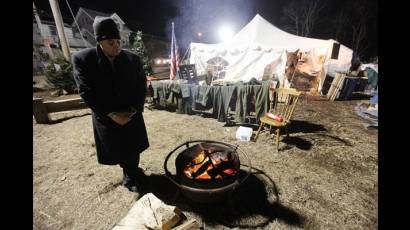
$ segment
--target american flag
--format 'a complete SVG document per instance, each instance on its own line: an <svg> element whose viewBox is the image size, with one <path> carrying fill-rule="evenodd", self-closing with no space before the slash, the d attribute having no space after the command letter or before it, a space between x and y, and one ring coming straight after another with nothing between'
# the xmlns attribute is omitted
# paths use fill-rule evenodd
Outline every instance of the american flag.
<svg viewBox="0 0 410 230"><path fill-rule="evenodd" d="M170 57L171 61L170 62L170 80L174 80L176 77L179 70L179 65L178 67L179 61L178 47L176 43L176 39L174 29L174 22L172 22L172 29L171 48L171 53Z"/></svg>

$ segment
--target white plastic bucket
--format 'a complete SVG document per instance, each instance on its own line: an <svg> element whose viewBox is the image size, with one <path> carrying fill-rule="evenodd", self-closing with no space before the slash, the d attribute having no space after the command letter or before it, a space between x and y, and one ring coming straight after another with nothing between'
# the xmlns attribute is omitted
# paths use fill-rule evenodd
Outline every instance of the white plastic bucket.
<svg viewBox="0 0 410 230"><path fill-rule="evenodd" d="M253 129L252 128L240 126L237 131L236 133L236 137L238 140L245 141L250 141L253 131Z"/></svg>

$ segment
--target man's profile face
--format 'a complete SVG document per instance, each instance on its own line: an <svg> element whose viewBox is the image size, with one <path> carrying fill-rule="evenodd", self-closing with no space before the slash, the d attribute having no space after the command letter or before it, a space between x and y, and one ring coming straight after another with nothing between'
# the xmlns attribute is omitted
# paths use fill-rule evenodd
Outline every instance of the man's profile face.
<svg viewBox="0 0 410 230"><path fill-rule="evenodd" d="M108 39L106 40L99 41L100 46L106 55L113 57L118 56L121 50L121 40L119 39Z"/></svg>

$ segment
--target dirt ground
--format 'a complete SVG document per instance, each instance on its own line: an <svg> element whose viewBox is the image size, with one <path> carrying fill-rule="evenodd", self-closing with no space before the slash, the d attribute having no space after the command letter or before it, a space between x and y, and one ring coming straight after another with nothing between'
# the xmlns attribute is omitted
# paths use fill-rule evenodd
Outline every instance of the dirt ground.
<svg viewBox="0 0 410 230"><path fill-rule="evenodd" d="M151 192L166 203L179 207L188 218L196 218L204 229L378 229L378 130L365 130L363 124L364 120L355 114L354 107L359 101L319 101L301 99L296 109L289 139L281 143L279 153L274 148L274 136L267 131L262 133L256 142L242 142L235 139L235 132L239 126L227 126L213 118L209 118L198 115L183 115L163 110L145 110L144 115L151 147L141 155L141 165L152 184L142 190L141 194L132 193L120 185L122 177L122 172L119 166L106 166L97 164L89 109L50 114L54 124L38 124L33 120L33 229L110 229L126 215L138 196ZM254 173L232 194L231 201L213 205L195 204L180 194L164 175L164 160L168 153L183 142L197 139L206 139L222 141L238 145L250 156Z"/></svg>

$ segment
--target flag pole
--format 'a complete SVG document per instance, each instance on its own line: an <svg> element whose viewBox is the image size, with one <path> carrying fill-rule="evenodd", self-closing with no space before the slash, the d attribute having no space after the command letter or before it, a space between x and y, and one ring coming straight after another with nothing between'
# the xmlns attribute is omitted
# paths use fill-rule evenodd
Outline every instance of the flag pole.
<svg viewBox="0 0 410 230"><path fill-rule="evenodd" d="M174 22L172 22L172 26L171 45L170 64L170 80L174 80L178 74L179 66L178 68L179 63L178 46L177 46L175 34L174 29Z"/></svg>
<svg viewBox="0 0 410 230"><path fill-rule="evenodd" d="M175 78L175 64L176 59L175 61L174 43L174 22L170 23L172 24L171 41L171 45L170 62L170 77L169 75L170 80L174 80Z"/></svg>

